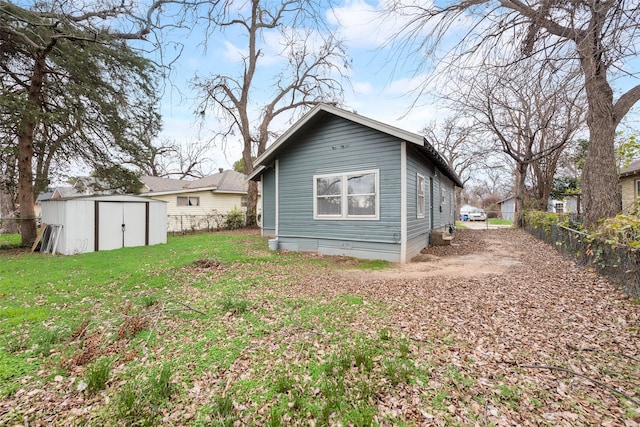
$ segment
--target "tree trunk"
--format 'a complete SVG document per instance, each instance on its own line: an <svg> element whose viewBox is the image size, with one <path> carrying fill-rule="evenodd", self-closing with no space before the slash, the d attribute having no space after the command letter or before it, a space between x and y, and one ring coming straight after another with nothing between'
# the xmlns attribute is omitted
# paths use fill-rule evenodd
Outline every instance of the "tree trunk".
<svg viewBox="0 0 640 427"><path fill-rule="evenodd" d="M0 172L0 219L5 219L1 222L0 233L4 233L15 234L20 232L19 222L14 219L16 216L16 186L15 188L16 178L17 160L14 156L7 154L5 158L6 162L6 169Z"/></svg>
<svg viewBox="0 0 640 427"><path fill-rule="evenodd" d="M257 211L258 189L257 183L254 181L249 181L248 186L246 220L246 227L257 227ZM252 144L250 137L245 137L243 149L243 157L246 175L250 175L253 171Z"/></svg>
<svg viewBox="0 0 640 427"><path fill-rule="evenodd" d="M36 117L41 109L42 97L42 90L46 65L46 56L50 50L49 48L36 58L28 92L28 105L22 116L18 131L18 196L20 219L21 243L24 247L32 244L36 237L36 224L34 208L34 184L33 180L34 134L37 122Z"/></svg>
<svg viewBox="0 0 640 427"><path fill-rule="evenodd" d="M515 199L514 216L515 223L518 228L523 227L524 223L522 215L523 203L525 193L526 189L526 176L528 164L524 162L518 162L516 168L516 180L517 178L516 187L516 195Z"/></svg>
<svg viewBox="0 0 640 427"><path fill-rule="evenodd" d="M615 130L616 126L613 111L613 92L607 81L603 65L598 66L592 58L583 58L582 63L586 78L585 85L589 107L587 122L590 132L590 140L587 155L584 162L581 185L584 214L584 225L588 230L597 225L599 219L616 216L621 210L621 194L614 150Z"/></svg>
<svg viewBox="0 0 640 427"><path fill-rule="evenodd" d="M28 246L32 244L36 237L36 225L34 209L33 179L32 166L34 151L32 142L33 140L34 125L33 120L28 119L24 120L18 136L18 184L19 216L21 235L21 245Z"/></svg>

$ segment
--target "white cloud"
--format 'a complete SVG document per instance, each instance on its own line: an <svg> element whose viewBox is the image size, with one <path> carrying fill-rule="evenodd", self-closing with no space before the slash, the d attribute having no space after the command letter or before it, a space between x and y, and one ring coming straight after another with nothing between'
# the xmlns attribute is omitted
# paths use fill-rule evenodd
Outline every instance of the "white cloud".
<svg viewBox="0 0 640 427"><path fill-rule="evenodd" d="M369 82L355 82L357 83L353 83L353 90L356 95L368 95L372 93L374 89L372 84Z"/></svg>
<svg viewBox="0 0 640 427"><path fill-rule="evenodd" d="M246 50L236 46L228 40L224 40L223 45L224 43L224 47L223 56L226 61L235 63L242 62L245 57L247 57L247 53Z"/></svg>
<svg viewBox="0 0 640 427"><path fill-rule="evenodd" d="M399 11L396 13L384 12L389 6L388 1L381 0L376 3L369 3L364 0L346 0L343 5L332 9L327 12L327 22L337 28L339 35L349 47L365 49L377 49L389 45L393 38L404 30L413 20L414 16ZM413 2L405 2L413 13L417 13L419 9L430 8L431 2L417 0ZM417 36L424 32L420 31Z"/></svg>

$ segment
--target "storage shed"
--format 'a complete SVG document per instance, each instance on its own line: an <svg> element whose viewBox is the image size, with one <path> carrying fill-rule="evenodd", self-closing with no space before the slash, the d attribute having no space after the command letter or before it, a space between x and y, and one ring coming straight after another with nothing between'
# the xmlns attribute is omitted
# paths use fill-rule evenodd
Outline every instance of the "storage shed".
<svg viewBox="0 0 640 427"><path fill-rule="evenodd" d="M166 202L136 196L120 195L110 195L106 196L92 196L42 201L42 222L47 225L43 237L42 247L53 253L70 254L116 249L116 248L161 244L167 241Z"/></svg>

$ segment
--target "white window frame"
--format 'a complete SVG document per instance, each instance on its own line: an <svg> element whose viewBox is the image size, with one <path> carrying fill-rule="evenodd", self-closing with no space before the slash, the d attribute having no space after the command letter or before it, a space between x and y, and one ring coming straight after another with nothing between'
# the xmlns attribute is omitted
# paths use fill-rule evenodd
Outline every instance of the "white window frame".
<svg viewBox="0 0 640 427"><path fill-rule="evenodd" d="M416 217L422 219L420 218L425 218L426 205L425 188L425 176L418 173L416 175Z"/></svg>
<svg viewBox="0 0 640 427"><path fill-rule="evenodd" d="M313 214L314 220L379 220L380 204L380 196L379 169L373 169L369 170L361 170L336 173L313 175ZM365 175L368 174L374 174L375 178L375 215L348 215L348 182L347 177L357 175ZM341 214L337 215L319 215L317 207L318 196L317 193L317 180L320 178L328 178L330 177L340 177L341 181Z"/></svg>
<svg viewBox="0 0 640 427"><path fill-rule="evenodd" d="M176 201L176 206L179 207L196 207L200 206L200 197L198 196L177 196ZM186 199L187 203L183 205L182 206L179 202L180 199ZM192 199L196 201L197 203L195 204L191 204Z"/></svg>
<svg viewBox="0 0 640 427"><path fill-rule="evenodd" d="M639 179L635 181L635 193L634 195L635 199L640 199L640 179Z"/></svg>

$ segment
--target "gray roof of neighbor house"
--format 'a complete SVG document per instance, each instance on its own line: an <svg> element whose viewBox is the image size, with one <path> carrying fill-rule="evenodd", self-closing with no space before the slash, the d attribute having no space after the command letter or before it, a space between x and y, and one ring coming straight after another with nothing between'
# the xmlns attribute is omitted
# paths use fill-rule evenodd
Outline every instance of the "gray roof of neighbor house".
<svg viewBox="0 0 640 427"><path fill-rule="evenodd" d="M462 188L463 184L455 172L435 149L424 137L378 121L326 104L318 104L308 112L281 136L260 156L254 162L255 170L247 179L254 179L260 175L263 169L275 159L279 151L295 140L295 136L308 125L320 120L329 114L337 116L382 132L413 144L412 146L429 159L442 173L453 181L456 186Z"/></svg>
<svg viewBox="0 0 640 427"><path fill-rule="evenodd" d="M245 175L241 173L231 170L224 170L224 171L198 179L191 181L182 180L149 176L142 176L140 180L144 183L147 190L142 193L146 195L152 194L162 194L190 192L209 190L215 192L238 193L246 193L248 189Z"/></svg>
<svg viewBox="0 0 640 427"><path fill-rule="evenodd" d="M36 198L36 203L44 202L45 200L56 199L69 199L74 197L89 196L95 194L106 194L102 191L93 191L93 189L87 189L87 191L83 192L77 190L76 187L57 187L50 191L45 192L39 194L37 200Z"/></svg>
<svg viewBox="0 0 640 427"><path fill-rule="evenodd" d="M638 174L640 173L640 159L638 159L633 161L625 168L621 169L620 173L620 177L624 177L633 175Z"/></svg>

